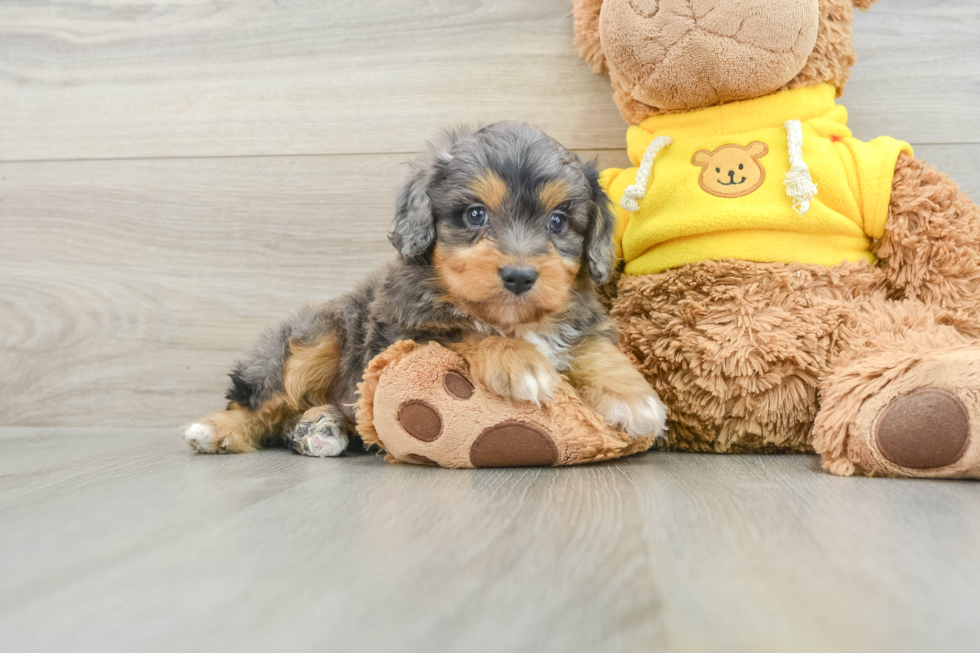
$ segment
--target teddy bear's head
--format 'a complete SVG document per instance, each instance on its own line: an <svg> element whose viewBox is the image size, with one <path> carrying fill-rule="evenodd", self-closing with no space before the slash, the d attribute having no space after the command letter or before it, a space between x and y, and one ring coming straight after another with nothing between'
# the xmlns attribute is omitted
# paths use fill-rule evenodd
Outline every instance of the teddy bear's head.
<svg viewBox="0 0 980 653"><path fill-rule="evenodd" d="M582 56L600 72L608 72L615 90L615 100L627 122L635 124L652 115L688 110L758 97L783 89L829 82L841 92L855 60L852 39L853 8L865 10L876 0L574 0L576 42Z"/></svg>

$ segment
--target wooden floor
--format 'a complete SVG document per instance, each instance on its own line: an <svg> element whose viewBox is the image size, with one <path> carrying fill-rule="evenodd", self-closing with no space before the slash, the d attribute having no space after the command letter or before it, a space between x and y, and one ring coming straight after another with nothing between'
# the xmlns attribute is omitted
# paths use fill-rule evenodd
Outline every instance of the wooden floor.
<svg viewBox="0 0 980 653"><path fill-rule="evenodd" d="M235 456L195 456L169 429L0 429L0 639L4 651L397 651L401 652L692 651L760 652L977 651L980 631L980 483L835 478L819 473L816 458L650 454L619 462L580 468L464 471L384 464L375 454L313 460L282 450Z"/></svg>
<svg viewBox="0 0 980 653"><path fill-rule="evenodd" d="M462 472L385 465L373 455L314 461L280 451L233 457L194 456L179 440L176 426L221 406L226 372L260 328L305 302L333 298L393 254L385 236L405 162L437 128L456 121L526 120L606 166L625 162L625 131L607 80L589 71L573 50L569 0L58 0L0 1L0 651L243 651L977 651L980 643L980 484L829 478L811 457L725 457L658 454L587 468ZM884 0L855 21L858 61L843 99L857 137L897 136L980 199L980 3L973 0Z"/></svg>

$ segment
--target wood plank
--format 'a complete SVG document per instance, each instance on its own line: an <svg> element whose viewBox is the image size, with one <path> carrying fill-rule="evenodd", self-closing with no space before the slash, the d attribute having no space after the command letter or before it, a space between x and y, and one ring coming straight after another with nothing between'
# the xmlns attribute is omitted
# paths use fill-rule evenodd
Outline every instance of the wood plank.
<svg viewBox="0 0 980 653"><path fill-rule="evenodd" d="M0 4L0 160L403 152L417 151L426 135L450 122L513 119L537 123L572 148L622 148L624 125L613 104L607 80L590 72L573 51L569 0L491 0L418 2L294 0L288 3L253 0L217 4L203 0L169 3L151 0L117 7L93 0L53 3L17 0ZM885 133L914 142L980 142L980 125L975 118L980 85L975 63L980 57L980 4L969 0L890 0L857 18L855 32L859 60L845 98L858 135L868 138Z"/></svg>
<svg viewBox="0 0 980 653"><path fill-rule="evenodd" d="M395 254L386 239L396 190L405 171L403 155L65 162L0 164L0 371L0 425L174 425L222 407L227 371L261 329L304 303L322 301L340 295ZM601 155L602 165L621 164L624 154L620 150Z"/></svg>
<svg viewBox="0 0 980 653"><path fill-rule="evenodd" d="M167 429L0 429L0 626L0 641L17 651L328 650L371 651L752 651L969 651L980 637L980 564L974 550L980 534L980 485L971 482L836 478L821 473L815 457L654 454L583 468L456 471L385 464L371 454L319 461L280 450L237 456L196 456Z"/></svg>

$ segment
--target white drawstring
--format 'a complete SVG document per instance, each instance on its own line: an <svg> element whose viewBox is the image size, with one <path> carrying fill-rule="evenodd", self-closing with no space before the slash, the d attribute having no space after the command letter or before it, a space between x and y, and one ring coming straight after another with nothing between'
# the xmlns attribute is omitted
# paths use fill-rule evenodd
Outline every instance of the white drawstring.
<svg viewBox="0 0 980 653"><path fill-rule="evenodd" d="M639 210L639 200L644 198L649 183L653 165L655 159L661 149L673 143L672 139L668 136L659 136L653 140L647 148L638 167L634 183L626 188L620 202L622 207L629 212L635 212Z"/></svg>
<svg viewBox="0 0 980 653"><path fill-rule="evenodd" d="M803 138L802 125L799 120L789 120L784 123L784 128L787 133L788 148L790 167L784 182L787 194L793 199L793 207L801 217L808 212L812 200L818 191L817 186L813 181L808 167L803 158Z"/></svg>

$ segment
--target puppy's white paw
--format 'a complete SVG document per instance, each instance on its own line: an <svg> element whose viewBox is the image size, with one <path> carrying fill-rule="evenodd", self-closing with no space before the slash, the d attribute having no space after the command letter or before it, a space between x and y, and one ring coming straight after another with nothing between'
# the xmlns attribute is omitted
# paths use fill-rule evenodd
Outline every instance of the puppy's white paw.
<svg viewBox="0 0 980 653"><path fill-rule="evenodd" d="M216 453L219 449L219 444L217 440L217 435L213 427L203 423L193 423L185 428L183 434L184 439L191 447L200 452L207 453Z"/></svg>
<svg viewBox="0 0 980 653"><path fill-rule="evenodd" d="M609 424L625 431L634 438L645 435L652 435L655 439L663 437L666 430L667 411L665 406L656 395L648 395L636 400L630 401L619 398L609 397L602 408L601 412Z"/></svg>
<svg viewBox="0 0 980 653"><path fill-rule="evenodd" d="M526 371L519 377L511 380L511 397L516 400L533 402L539 406L551 400L561 380L558 374L553 370L536 367Z"/></svg>
<svg viewBox="0 0 980 653"><path fill-rule="evenodd" d="M294 451L307 456L316 457L336 457L341 455L347 448L349 441L347 433L336 416L328 412L323 414L314 422L306 421L301 421L289 435L288 440Z"/></svg>

